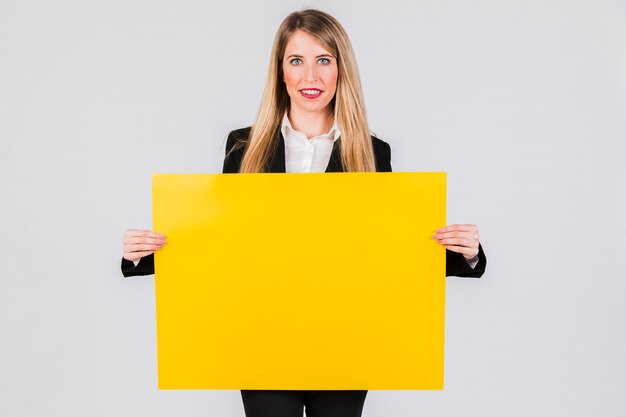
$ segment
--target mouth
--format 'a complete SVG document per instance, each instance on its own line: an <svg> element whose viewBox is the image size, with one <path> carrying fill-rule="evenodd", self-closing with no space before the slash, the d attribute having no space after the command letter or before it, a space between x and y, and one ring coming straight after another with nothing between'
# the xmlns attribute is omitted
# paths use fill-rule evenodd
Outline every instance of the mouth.
<svg viewBox="0 0 626 417"><path fill-rule="evenodd" d="M312 89L305 89L299 90L302 96L303 96L308 99L315 99L319 97L323 92L323 91L319 89L314 88Z"/></svg>

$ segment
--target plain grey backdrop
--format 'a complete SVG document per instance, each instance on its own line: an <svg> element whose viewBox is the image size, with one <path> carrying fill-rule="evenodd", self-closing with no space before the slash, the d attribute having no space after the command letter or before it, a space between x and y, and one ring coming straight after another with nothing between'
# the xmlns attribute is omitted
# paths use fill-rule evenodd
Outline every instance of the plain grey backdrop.
<svg viewBox="0 0 626 417"><path fill-rule="evenodd" d="M446 366L444 391L371 391L366 401L364 417L421 416L496 417L500 416L626 417L626 167L626 1L548 1L320 1L208 2L183 0L43 1L0 0L0 416L244 416L239 391L158 391L157 386L154 278L122 279L119 267L125 228L151 228L151 173L220 173L227 132L251 124L261 99L274 32L287 13L309 5L336 15L350 35L360 67L371 129L392 146L392 165L396 171L448 171L448 223L477 223L490 264L482 280L447 278Z"/></svg>

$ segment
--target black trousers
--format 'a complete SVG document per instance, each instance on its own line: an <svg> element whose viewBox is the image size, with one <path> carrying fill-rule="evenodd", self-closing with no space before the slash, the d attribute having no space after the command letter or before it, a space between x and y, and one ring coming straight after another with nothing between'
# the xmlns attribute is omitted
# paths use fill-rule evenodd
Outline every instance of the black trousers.
<svg viewBox="0 0 626 417"><path fill-rule="evenodd" d="M303 417L303 409L306 409L306 417L360 417L361 415L367 391L358 390L328 391L316 391L310 390L304 391L282 390L242 390L241 393L246 417Z"/></svg>

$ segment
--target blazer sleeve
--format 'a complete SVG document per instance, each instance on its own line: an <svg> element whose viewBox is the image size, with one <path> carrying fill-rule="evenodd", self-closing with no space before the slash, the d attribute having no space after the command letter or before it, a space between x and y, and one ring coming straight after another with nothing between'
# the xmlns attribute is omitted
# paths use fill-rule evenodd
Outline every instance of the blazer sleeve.
<svg viewBox="0 0 626 417"><path fill-rule="evenodd" d="M138 276L149 275L154 274L154 254L151 254L140 259L139 263L135 266L133 262L122 258L121 266L121 270L124 277Z"/></svg>
<svg viewBox="0 0 626 417"><path fill-rule="evenodd" d="M479 242L479 251L478 255L479 261L473 269L469 265L462 254L446 249L446 276L451 276L475 278L479 278L484 274L486 267L487 259L481 244Z"/></svg>
<svg viewBox="0 0 626 417"><path fill-rule="evenodd" d="M446 249L446 276L468 277L479 278L484 274L486 267L487 260L481 244L479 244L479 251L478 255L479 261L472 269L462 254ZM378 172L392 172L391 161L391 149L388 143L380 141L377 154L381 156L376 160ZM376 146L377 141L374 142Z"/></svg>

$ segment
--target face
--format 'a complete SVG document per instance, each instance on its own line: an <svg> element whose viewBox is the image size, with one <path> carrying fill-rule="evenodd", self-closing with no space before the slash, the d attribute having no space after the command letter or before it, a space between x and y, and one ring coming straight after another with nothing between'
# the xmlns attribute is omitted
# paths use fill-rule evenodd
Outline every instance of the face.
<svg viewBox="0 0 626 417"><path fill-rule="evenodd" d="M303 31L298 30L293 33L286 46L282 66L286 88L291 100L291 107L305 112L328 112L327 107L335 95L337 85L338 71L336 59L322 45L317 39Z"/></svg>

